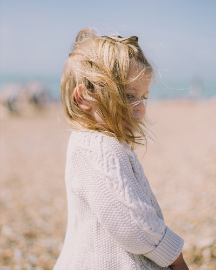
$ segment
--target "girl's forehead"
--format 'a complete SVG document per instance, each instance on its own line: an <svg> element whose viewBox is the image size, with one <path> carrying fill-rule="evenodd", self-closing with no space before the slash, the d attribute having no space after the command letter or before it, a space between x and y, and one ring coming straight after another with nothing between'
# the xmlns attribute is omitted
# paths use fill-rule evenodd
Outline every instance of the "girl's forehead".
<svg viewBox="0 0 216 270"><path fill-rule="evenodd" d="M144 78L139 78L135 79L132 83L129 83L126 87L126 91L129 92L127 91L134 92L149 92L149 88L151 81L151 79L149 79L142 77Z"/></svg>
<svg viewBox="0 0 216 270"><path fill-rule="evenodd" d="M145 67L143 63L140 62L133 59L130 62L130 66L128 76L128 82L130 83L142 81L142 82L151 80L152 76L151 70L150 72L147 67Z"/></svg>
<svg viewBox="0 0 216 270"><path fill-rule="evenodd" d="M137 74L135 73L142 71L144 67L143 63L140 62L136 60L132 59L131 61L130 59L129 71L129 75L128 73L129 77L131 75Z"/></svg>
<svg viewBox="0 0 216 270"><path fill-rule="evenodd" d="M129 89L135 91L139 91L140 89L149 88L149 86L151 82L152 76L151 72L147 71L143 65L144 64L137 62L139 63L134 63L130 66L130 70L129 71L126 89Z"/></svg>

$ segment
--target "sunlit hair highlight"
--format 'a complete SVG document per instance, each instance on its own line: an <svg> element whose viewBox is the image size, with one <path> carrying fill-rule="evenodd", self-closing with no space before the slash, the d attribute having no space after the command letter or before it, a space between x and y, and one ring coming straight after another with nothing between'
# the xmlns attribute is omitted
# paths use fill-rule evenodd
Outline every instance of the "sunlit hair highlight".
<svg viewBox="0 0 216 270"><path fill-rule="evenodd" d="M61 99L68 123L73 129L79 129L77 122L83 129L105 133L105 134L116 138L121 142L125 142L133 147L136 144L143 144L143 140L146 141L145 124L134 120L127 102L125 89L127 85L140 76L148 78L153 76L153 71L152 67L145 57L138 43L138 38L134 36L128 37L129 38L97 36L91 28L87 28L80 31L76 38L73 49L64 67L61 80ZM80 84L82 88L82 99L92 107L104 121L108 127L106 127L98 123L89 115L87 111L82 110L78 105L75 98L74 91ZM137 61L142 64L143 68L141 72L139 72L135 78L128 78L129 71L133 60Z"/></svg>

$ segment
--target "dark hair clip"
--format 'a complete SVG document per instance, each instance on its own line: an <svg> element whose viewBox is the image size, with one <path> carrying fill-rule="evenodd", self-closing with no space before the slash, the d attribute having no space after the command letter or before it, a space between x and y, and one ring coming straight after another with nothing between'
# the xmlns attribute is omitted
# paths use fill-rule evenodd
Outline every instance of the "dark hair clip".
<svg viewBox="0 0 216 270"><path fill-rule="evenodd" d="M114 36L112 37L123 38L122 36L118 35L116 36ZM108 37L109 39L109 36L99 36L102 37ZM111 36L110 38L112 38Z"/></svg>

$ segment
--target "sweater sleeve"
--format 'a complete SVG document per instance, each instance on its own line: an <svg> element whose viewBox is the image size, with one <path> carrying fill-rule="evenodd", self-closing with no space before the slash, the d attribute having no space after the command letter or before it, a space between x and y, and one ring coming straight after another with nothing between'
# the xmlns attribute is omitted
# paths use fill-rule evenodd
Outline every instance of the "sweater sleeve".
<svg viewBox="0 0 216 270"><path fill-rule="evenodd" d="M115 139L107 141L102 136L95 147L86 147L83 145L76 149L76 153L73 158L73 164L71 168L73 176L70 184L73 191L87 201L91 210L94 214L109 236L123 248L129 252L135 254L141 254L150 259L160 266L164 267L170 265L179 255L183 246L183 240L166 226L163 220L158 217L155 208L147 201L147 194L141 198L137 180L126 151L122 147Z"/></svg>

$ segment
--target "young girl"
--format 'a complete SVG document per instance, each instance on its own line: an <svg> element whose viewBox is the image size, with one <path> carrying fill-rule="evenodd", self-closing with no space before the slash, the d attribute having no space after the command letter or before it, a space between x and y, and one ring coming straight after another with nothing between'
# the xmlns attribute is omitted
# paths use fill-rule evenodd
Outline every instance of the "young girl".
<svg viewBox="0 0 216 270"><path fill-rule="evenodd" d="M143 120L145 113L145 102L148 96L149 86L153 76L153 69L145 57L138 43L138 38L134 36L127 38L107 36L96 36L91 29L84 29L78 33L73 50L66 63L63 72L61 82L61 95L63 107L69 124L73 129L68 146L66 166L66 183L68 206L68 226L62 251L53 270L91 270L174 269L183 270L188 269L182 255L183 240L164 224L162 212L150 187L141 165L132 149L137 144L141 144L146 138Z"/></svg>

